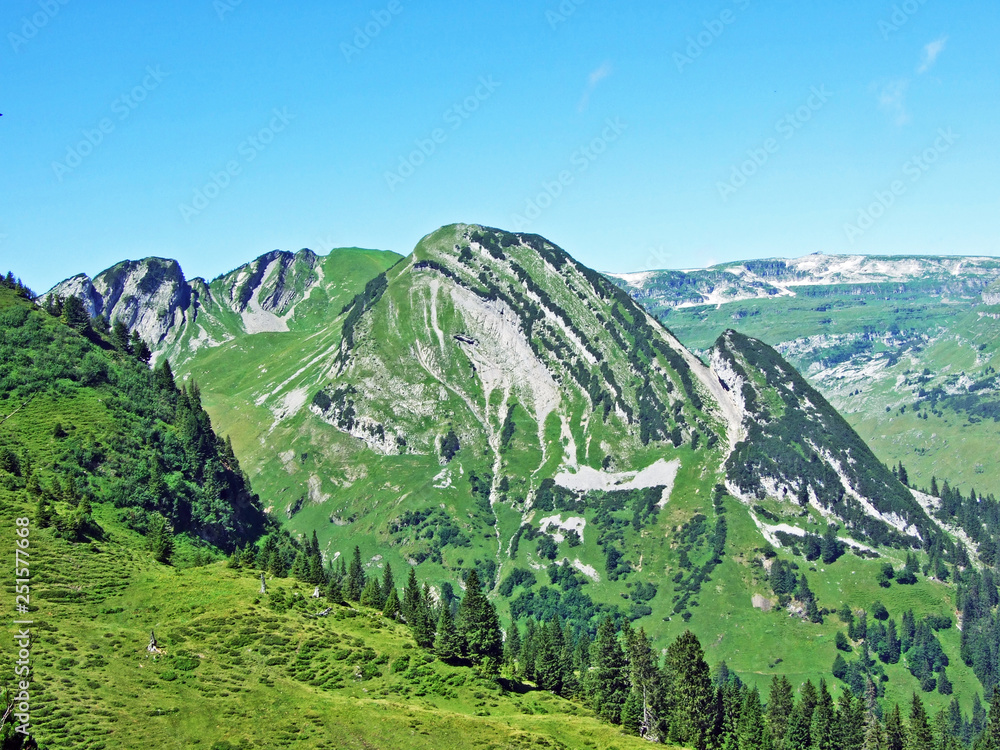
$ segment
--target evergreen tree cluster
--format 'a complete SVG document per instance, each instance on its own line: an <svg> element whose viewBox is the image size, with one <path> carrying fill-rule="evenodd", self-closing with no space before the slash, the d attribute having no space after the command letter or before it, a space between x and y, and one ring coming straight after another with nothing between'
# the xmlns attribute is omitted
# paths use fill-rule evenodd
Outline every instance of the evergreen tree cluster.
<svg viewBox="0 0 1000 750"><path fill-rule="evenodd" d="M30 300L35 297L34 292L23 283L20 278L16 278L12 272L8 271L5 276L0 276L0 287L11 290L20 297Z"/></svg>
<svg viewBox="0 0 1000 750"><path fill-rule="evenodd" d="M846 605L836 613L847 626L847 634L838 631L836 641L838 649L844 652L855 651L850 642L857 643L858 659L848 662L842 654L837 655L832 668L833 676L843 681L858 695L869 681L873 683L879 696L883 695L883 685L888 679L882 664L897 664L903 656L910 673L920 682L922 691L929 692L936 690L943 695L951 695L952 687L946 671L949 661L934 632L952 627L952 620L944 615L929 615L918 621L911 610L904 611L899 626L881 603L877 602L870 607L874 622L868 623L868 612L862 611L857 615Z"/></svg>
<svg viewBox="0 0 1000 750"><path fill-rule="evenodd" d="M60 417L45 438L49 446L36 463L31 460L42 436L35 434L16 444L5 438L5 451L16 456L20 475L16 482L37 506L42 524L51 524L61 536L77 540L101 535L90 515L92 502L110 501L118 508L125 523L158 542L150 547L159 559L169 560L173 543L163 537L184 532L226 549L260 536L269 522L227 440L216 436L195 383L178 389L167 361L150 370L148 346L119 322L104 334L92 328L73 327L74 305L50 297L50 303L61 305L62 323L24 300L12 302L0 292L0 403L10 415L39 395L53 400Z"/></svg>

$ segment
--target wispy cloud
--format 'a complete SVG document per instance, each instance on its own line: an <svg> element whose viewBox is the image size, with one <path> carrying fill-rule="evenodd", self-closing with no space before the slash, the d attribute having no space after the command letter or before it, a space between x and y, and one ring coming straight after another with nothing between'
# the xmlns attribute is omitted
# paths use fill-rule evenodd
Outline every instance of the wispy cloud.
<svg viewBox="0 0 1000 750"><path fill-rule="evenodd" d="M605 61L602 65L589 74L587 84L584 92L578 105L578 112L584 112L589 104L590 96L599 84L611 75L612 71L612 66L609 61Z"/></svg>
<svg viewBox="0 0 1000 750"><path fill-rule="evenodd" d="M897 125L904 125L910 121L910 117L906 107L906 95L910 82L906 79L897 79L884 84L879 93L879 107L892 116Z"/></svg>
<svg viewBox="0 0 1000 750"><path fill-rule="evenodd" d="M922 52L922 58L920 66L916 69L918 74L922 74L928 71L935 63L939 55L945 48L948 38L946 35L925 45Z"/></svg>

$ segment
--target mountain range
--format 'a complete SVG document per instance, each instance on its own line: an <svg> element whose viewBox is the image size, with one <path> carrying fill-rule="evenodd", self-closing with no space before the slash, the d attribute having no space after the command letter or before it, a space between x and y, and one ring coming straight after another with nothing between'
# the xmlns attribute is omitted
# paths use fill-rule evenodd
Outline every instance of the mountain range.
<svg viewBox="0 0 1000 750"><path fill-rule="evenodd" d="M195 392L273 520L303 544L312 537L324 566L336 567L356 546L369 573L413 568L446 603L474 569L504 623L545 622L557 614L577 632L595 633L606 616L642 627L659 650L690 628L705 646L706 659L761 687L776 673L800 681L828 677L840 650L840 629L861 612L887 610L889 617L935 617L944 661L918 667L916 656L833 669L845 687L871 678L892 701L923 689L930 704L944 706L952 691L966 702L994 680L992 668L963 650L978 622L969 615L964 633L942 626L963 610L957 578L996 558L995 502L971 493L969 479L981 476L979 491L994 491L989 477L963 467L981 436L991 434L994 297L1000 261L963 258L845 258L826 256L734 263L699 271L600 275L543 237L460 223L430 233L407 255L358 248L270 253L210 281L186 278L176 261L156 258L122 262L92 278L78 274L38 298L42 307L76 296L90 317L125 326L150 345L153 366ZM953 431L942 448L923 438L930 413ZM851 625L847 629L856 648L870 645Z"/></svg>

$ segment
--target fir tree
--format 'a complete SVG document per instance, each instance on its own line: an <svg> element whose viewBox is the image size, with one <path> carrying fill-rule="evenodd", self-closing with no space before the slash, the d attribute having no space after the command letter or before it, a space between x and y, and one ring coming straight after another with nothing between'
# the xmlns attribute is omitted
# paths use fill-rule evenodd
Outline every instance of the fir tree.
<svg viewBox="0 0 1000 750"><path fill-rule="evenodd" d="M429 649L433 647L435 636L435 628L431 611L425 599L422 595L419 602L415 608L413 614L411 627L411 631L418 646Z"/></svg>
<svg viewBox="0 0 1000 750"><path fill-rule="evenodd" d="M359 603L364 606L381 609L384 604L382 597L381 588L377 579L373 576L368 578L364 588L359 598Z"/></svg>
<svg viewBox="0 0 1000 750"><path fill-rule="evenodd" d="M801 700L795 706L789 718L785 738L785 747L789 750L809 750L812 744L810 732L812 713Z"/></svg>
<svg viewBox="0 0 1000 750"><path fill-rule="evenodd" d="M988 720L985 726L985 730L978 750L996 750L1000 749L1000 689L994 688L992 699L988 714ZM975 723L975 704L974 706L973 722Z"/></svg>
<svg viewBox="0 0 1000 750"><path fill-rule="evenodd" d="M668 647L665 659L665 667L669 674L674 696L674 709L670 718L670 740L701 750L706 746L713 695L709 670L699 641L691 631L685 631Z"/></svg>
<svg viewBox="0 0 1000 750"><path fill-rule="evenodd" d="M623 707L628 696L628 677L625 657L615 631L614 621L607 616L601 623L591 650L590 694L593 707L598 716L612 724L620 724Z"/></svg>
<svg viewBox="0 0 1000 750"><path fill-rule="evenodd" d="M642 700L637 691L633 689L629 692L621 712L621 722L623 730L628 734L639 735L641 730L643 718L643 709Z"/></svg>
<svg viewBox="0 0 1000 750"><path fill-rule="evenodd" d="M381 594L383 603L388 599L390 592L395 591L395 585L394 578L390 564L386 561L381 584ZM398 600L398 593L397 595L397 602Z"/></svg>
<svg viewBox="0 0 1000 750"><path fill-rule="evenodd" d="M789 720L793 710L794 702L791 684L785 676L776 675L772 678L767 705L766 717L771 736L773 747L780 748L787 732Z"/></svg>
<svg viewBox="0 0 1000 750"><path fill-rule="evenodd" d="M463 654L463 642L448 606L442 606L433 648L435 655L443 661L453 663L461 659Z"/></svg>
<svg viewBox="0 0 1000 750"><path fill-rule="evenodd" d="M510 626L507 631L504 641L504 666L507 672L513 679L517 679L519 673L518 666L518 660L520 656L522 645L522 641L519 628L516 621L512 621Z"/></svg>
<svg viewBox="0 0 1000 750"><path fill-rule="evenodd" d="M152 521L148 536L148 543L150 551L152 552L155 560L165 564L169 564L173 554L174 550L173 534L166 521L161 515L156 514Z"/></svg>
<svg viewBox="0 0 1000 750"><path fill-rule="evenodd" d="M739 750L771 750L772 746L770 732L766 729L763 707L761 703L759 691L754 687L746 691L741 711L737 734Z"/></svg>
<svg viewBox="0 0 1000 750"><path fill-rule="evenodd" d="M421 596L420 588L416 576L415 570L412 566L409 568L407 582L404 591L404 596L401 605L401 613L404 621L412 626Z"/></svg>
<svg viewBox="0 0 1000 750"><path fill-rule="evenodd" d="M563 631L557 614L550 622L541 629L539 646L536 654L535 667L536 680L539 688L550 691L558 695L562 693L564 667L562 662L563 642Z"/></svg>
<svg viewBox="0 0 1000 750"><path fill-rule="evenodd" d="M837 713L837 725L838 747L842 750L860 750L864 737L864 709L862 700L854 698L851 691L847 688L842 695L839 702L839 709Z"/></svg>
<svg viewBox="0 0 1000 750"><path fill-rule="evenodd" d="M929 723L927 714L922 701L917 694L913 692L907 737L906 750L934 750L933 734Z"/></svg>
<svg viewBox="0 0 1000 750"><path fill-rule="evenodd" d="M354 549L352 559L350 565L344 593L347 599L354 602L359 601L366 584L366 578L363 567L359 547L356 545Z"/></svg>
<svg viewBox="0 0 1000 750"><path fill-rule="evenodd" d="M459 608L457 626L467 645L469 656L489 673L498 672L502 654L502 636L495 607L487 598L480 586L478 575L474 569L469 572L466 582L466 591Z"/></svg>
<svg viewBox="0 0 1000 750"><path fill-rule="evenodd" d="M392 588L386 598L382 613L385 618L392 620L399 620L400 604L398 594L395 588Z"/></svg>
<svg viewBox="0 0 1000 750"><path fill-rule="evenodd" d="M819 689L819 699L813 714L810 730L811 739L815 750L837 750L837 735L835 723L835 716L832 697L827 688L825 680L821 679Z"/></svg>

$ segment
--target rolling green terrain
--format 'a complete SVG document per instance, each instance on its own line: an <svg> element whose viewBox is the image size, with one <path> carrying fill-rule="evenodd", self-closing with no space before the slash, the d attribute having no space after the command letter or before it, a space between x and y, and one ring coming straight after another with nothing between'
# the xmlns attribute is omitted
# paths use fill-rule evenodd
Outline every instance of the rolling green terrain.
<svg viewBox="0 0 1000 750"><path fill-rule="evenodd" d="M968 491L1000 493L997 474L989 470L992 446L999 436L995 370L998 356L996 295L988 287L997 285L998 261L985 258L857 258L833 256L809 256L791 261L775 260L728 264L703 271L683 272L667 271L615 277L616 281L658 316L687 345L698 351L708 350L724 330L731 327L774 346L838 409L886 464L904 463L916 485L928 488L934 475Z"/></svg>
<svg viewBox="0 0 1000 750"><path fill-rule="evenodd" d="M211 282L187 281L171 261L141 261L65 282L48 297L79 292L87 311L150 336L157 381L168 359L187 400L193 392L208 415L273 522L305 544L313 534L329 578L356 546L369 573L414 567L436 601L459 595L471 570L478 574L506 632L558 616L575 638L593 638L604 620L643 629L659 654L689 629L699 638L709 664L766 693L775 675L786 675L794 688L826 678L836 696L875 690L887 707L918 692L932 714L956 699L968 715L976 695L991 690L998 671L989 654L997 588L985 573L996 559L994 505L911 492L875 442L869 451L858 415L837 413L839 391L814 391L815 368L785 343L779 349L807 373L804 380L775 348L728 330L765 315L726 315L728 304L789 307L771 329L779 337L803 330L803 299L751 283L756 300L670 310L667 322L703 354L700 360L620 289L541 237L455 224L426 236L408 258L358 249L269 254ZM399 716L417 711L430 738L473 735L484 743L509 742L515 727L577 746L628 746L629 740L593 718L589 708L538 691L499 693L465 667L429 662L428 671L390 668L406 652L422 660L406 627L359 606L334 605L329 620L307 617L320 609L302 573L280 568L262 597L256 575L211 562L249 537L212 538L161 512L179 532L174 567L158 563L94 479L93 517L107 536L87 543L52 538L52 555L122 562L129 604L84 602L66 616L95 637L128 641L141 661L148 628L195 667L184 671L158 659L172 678L146 681L167 707L178 707L211 674L208 698L239 696L250 717L289 742L291 727L310 722L315 746L386 746L415 730ZM58 421L79 426L101 398L84 383L64 393L57 384L0 425L0 443L47 471L56 458L32 426ZM274 683L296 719L283 725L265 697ZM370 705L388 706L380 736L362 718ZM6 488L30 508L28 480L13 474ZM210 737L236 745L253 733L224 726ZM864 294L857 298L885 313L887 332L902 315ZM884 322L846 305L853 293L840 292L847 320ZM889 622L901 633L917 624L895 647L884 630ZM907 457L910 484L924 484L921 469ZM936 409L952 409L955 395L942 388ZM141 602L170 601L140 619ZM183 735L210 723L199 710ZM180 593L200 586L196 607ZM136 701L156 702L143 690L130 688ZM346 638L351 639L354 656L333 645ZM212 651L233 660L231 668L209 658ZM136 716L137 703L126 703L120 715ZM81 691L82 673L63 685ZM139 726L125 744L141 746ZM133 671L113 679L132 685Z"/></svg>

